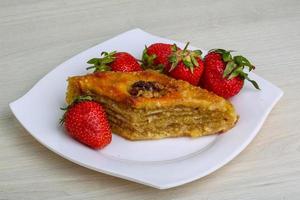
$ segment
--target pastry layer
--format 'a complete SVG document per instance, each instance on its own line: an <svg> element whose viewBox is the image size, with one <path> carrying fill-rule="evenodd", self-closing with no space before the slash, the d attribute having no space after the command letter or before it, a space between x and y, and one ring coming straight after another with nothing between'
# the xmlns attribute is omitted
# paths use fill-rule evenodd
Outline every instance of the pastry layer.
<svg viewBox="0 0 300 200"><path fill-rule="evenodd" d="M156 139L168 137L174 137L185 136L196 137L224 132L233 127L237 121L237 117L234 108L230 102L216 95L198 87L193 86L184 81L176 80L152 71L136 72L127 73L117 72L104 72L72 77L68 79L69 83L66 100L70 104L77 95L89 95L93 96L95 100L99 102L105 107L113 132L131 140Z"/></svg>

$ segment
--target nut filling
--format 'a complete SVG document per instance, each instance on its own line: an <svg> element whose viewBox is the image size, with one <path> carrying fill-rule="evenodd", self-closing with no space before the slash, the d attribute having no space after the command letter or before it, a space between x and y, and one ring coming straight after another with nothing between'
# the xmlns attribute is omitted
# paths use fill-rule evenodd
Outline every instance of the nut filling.
<svg viewBox="0 0 300 200"><path fill-rule="evenodd" d="M165 93L165 86L157 82L151 81L138 81L133 84L132 85L129 91L130 95L133 96L138 97L140 96L148 98L152 98L159 97L163 96Z"/></svg>

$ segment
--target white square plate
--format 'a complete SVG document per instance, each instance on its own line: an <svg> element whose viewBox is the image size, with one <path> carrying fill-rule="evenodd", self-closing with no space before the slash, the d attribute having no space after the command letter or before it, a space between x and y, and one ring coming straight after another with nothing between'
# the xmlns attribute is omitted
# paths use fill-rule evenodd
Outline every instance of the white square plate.
<svg viewBox="0 0 300 200"><path fill-rule="evenodd" d="M86 74L87 60L94 57L98 57L102 51L109 51L116 50L129 52L139 59L145 45L157 42L175 43L183 48L184 44L148 34L140 29L135 29L124 33L91 48L75 56L58 66L44 77L28 92L24 96L10 104L10 108L19 121L32 136L49 149L63 157L75 163L94 170L161 189L175 187L193 181L211 173L226 164L241 152L252 140L258 132L270 111L283 94L281 90L267 81L252 73L249 75L260 84L261 91L256 90L247 83L240 94L231 99L240 117L236 126L225 134L203 137L195 139L185 138L161 139L163 140L131 142L115 135L111 144L102 150L93 150L70 138L58 123L62 113L59 108L65 105L64 101L67 83L67 77L75 75Z"/></svg>

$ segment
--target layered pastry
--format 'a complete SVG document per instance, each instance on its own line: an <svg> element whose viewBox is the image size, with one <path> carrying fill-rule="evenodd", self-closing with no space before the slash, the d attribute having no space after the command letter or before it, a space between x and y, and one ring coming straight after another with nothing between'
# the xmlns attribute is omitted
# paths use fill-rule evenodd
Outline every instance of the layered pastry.
<svg viewBox="0 0 300 200"><path fill-rule="evenodd" d="M128 139L133 140L160 139L161 138L185 136L196 137L225 132L234 126L238 117L232 104L228 101L208 91L192 85L184 81L174 79L154 71L127 72L116 72L108 71L84 75L85 76L76 76L68 78L68 84L66 100L69 105L77 96L84 95L88 95L92 96L94 100L100 102L105 108L113 132Z"/></svg>

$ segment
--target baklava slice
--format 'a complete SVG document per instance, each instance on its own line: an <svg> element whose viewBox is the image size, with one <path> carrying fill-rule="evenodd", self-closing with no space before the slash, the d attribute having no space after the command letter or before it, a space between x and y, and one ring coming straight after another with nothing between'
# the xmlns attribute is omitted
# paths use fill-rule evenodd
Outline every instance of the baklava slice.
<svg viewBox="0 0 300 200"><path fill-rule="evenodd" d="M233 127L237 121L238 117L232 104L228 101L208 91L192 85L185 81L177 80L151 70L136 72L101 72L80 76L76 76L68 78L68 84L66 100L69 105L78 95L89 95L99 102L105 107L113 132L128 139L133 140L160 139L161 138L186 136L196 137L224 132Z"/></svg>

